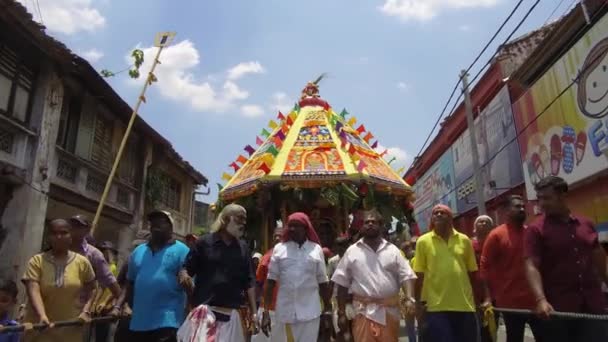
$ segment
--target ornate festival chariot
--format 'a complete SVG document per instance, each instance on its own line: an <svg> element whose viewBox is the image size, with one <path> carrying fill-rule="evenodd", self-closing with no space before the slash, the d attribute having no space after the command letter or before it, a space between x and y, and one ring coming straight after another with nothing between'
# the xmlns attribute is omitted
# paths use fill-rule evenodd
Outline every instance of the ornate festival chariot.
<svg viewBox="0 0 608 342"><path fill-rule="evenodd" d="M279 112L276 120L272 120L256 139L257 149L248 144L244 149L249 156L240 155L230 166L234 169L234 176L224 173L223 178L228 182L220 189L218 201L212 205L212 210L218 211L224 204L234 202L247 207L249 219L248 239L258 241L258 246L266 250L277 220L285 222L288 214L297 211L306 212L311 218L325 247L331 245L336 236L361 225L359 212L374 205L390 223L394 217L401 223L397 225L398 230L415 225L412 213L413 191L383 158L388 151L377 152L378 141L370 142L375 137L361 123L355 130L356 118L350 116L346 110L336 113L329 104L319 96L319 83L324 75L314 81L307 83L298 102L290 113L284 114Z"/></svg>

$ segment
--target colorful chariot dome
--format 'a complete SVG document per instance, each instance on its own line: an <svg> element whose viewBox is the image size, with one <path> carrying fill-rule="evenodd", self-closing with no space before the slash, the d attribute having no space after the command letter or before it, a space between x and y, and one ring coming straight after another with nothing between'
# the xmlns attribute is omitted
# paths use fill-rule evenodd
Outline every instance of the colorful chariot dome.
<svg viewBox="0 0 608 342"><path fill-rule="evenodd" d="M350 117L346 109L337 114L327 102L319 96L318 80L314 82L308 82L302 93L300 100L289 114L278 113L277 120L270 121L268 129L263 129L260 137L256 138L257 150L250 145L245 147L249 157L241 155L230 166L236 171L233 176L224 173L223 178L229 182L220 190L220 198L226 201L249 195L257 190L260 185L276 183L290 185L297 187L325 187L333 183L350 182L366 182L378 190L399 195L409 195L413 190L383 158L388 151L377 152L378 142L371 142L374 137L361 123L355 130L356 118Z"/></svg>

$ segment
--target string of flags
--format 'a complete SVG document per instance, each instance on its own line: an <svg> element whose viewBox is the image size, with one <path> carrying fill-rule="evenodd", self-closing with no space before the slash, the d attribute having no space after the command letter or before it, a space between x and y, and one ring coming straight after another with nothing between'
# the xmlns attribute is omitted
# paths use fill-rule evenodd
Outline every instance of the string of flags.
<svg viewBox="0 0 608 342"><path fill-rule="evenodd" d="M348 138L348 134L354 134L358 136L381 158L385 158L389 152L387 148L380 152L376 151L380 146L378 141L372 133L362 124L358 125L356 129L354 128L357 123L356 117L351 116L347 119L350 114L345 108L338 115L329 108L327 111L328 120L338 134L341 148L348 153L358 173L361 173L369 166L359 154L364 152L359 151L359 147L355 146ZM257 168L267 174L271 172L271 168L287 136L289 130L295 121L300 110L300 106L297 102L292 111L286 115L279 111L275 119L271 119L266 127L261 130L260 134L256 136L255 145L258 149L266 143L269 144L261 151L263 155L257 154L260 162ZM256 149L251 145L247 145L242 149L247 153L247 157L240 153L235 160L228 165L233 170L235 175L256 153ZM231 180L233 176L227 172L223 172L221 178L227 182ZM393 156L386 162L389 166L398 159ZM405 167L401 167L395 173L400 174L404 173ZM222 189L221 183L217 188ZM347 130L345 125L349 125Z"/></svg>
<svg viewBox="0 0 608 342"><path fill-rule="evenodd" d="M329 115L329 121L331 125L333 125L341 141L341 148L345 150L349 155L355 166L357 171L361 173L365 170L368 165L364 160L359 157L357 149L353 144L348 142L347 133L344 129L344 125L341 121L346 121L346 124L352 128L356 125L357 121L356 117L352 116L347 120L347 118L350 114L345 108L337 115ZM369 145L371 149L378 153L378 156L382 158L386 157L389 151L385 148L383 152L376 151L380 145L377 139L372 144L371 142L375 137L365 126L364 124L360 124L354 131ZM386 163L390 165L398 159L394 156ZM398 174L402 174L406 167L401 167L395 172ZM342 119L338 121L338 116Z"/></svg>
<svg viewBox="0 0 608 342"><path fill-rule="evenodd" d="M260 133L256 138L255 144L258 148L264 145L265 141L269 141L270 145L266 149L257 170L262 170L265 174L269 173L276 157L279 153L290 127L293 125L300 109L299 105L296 103L293 110L290 114L286 115L279 111L275 120L270 120L268 124ZM248 158L241 154L239 154L234 162L227 165L232 168L235 174L244 166L255 153L256 149L252 145L247 145L242 149L248 154ZM222 175L222 179L228 182L234 177L225 171ZM222 186L218 184L221 190Z"/></svg>

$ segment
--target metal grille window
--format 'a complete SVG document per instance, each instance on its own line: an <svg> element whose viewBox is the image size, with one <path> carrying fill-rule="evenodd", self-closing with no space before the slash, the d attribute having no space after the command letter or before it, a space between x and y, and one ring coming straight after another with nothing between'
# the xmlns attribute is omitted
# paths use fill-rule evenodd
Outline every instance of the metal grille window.
<svg viewBox="0 0 608 342"><path fill-rule="evenodd" d="M12 154L13 150L14 139L15 137L13 133L1 127L0 128L0 150L9 154Z"/></svg>
<svg viewBox="0 0 608 342"><path fill-rule="evenodd" d="M94 176L90 174L87 177L86 186L86 190L99 194L102 194L105 186L105 181L99 177Z"/></svg>
<svg viewBox="0 0 608 342"><path fill-rule="evenodd" d="M34 70L23 62L17 52L5 45L0 43L0 114L6 115L14 118L22 122L27 121L29 112L35 74Z"/></svg>
<svg viewBox="0 0 608 342"><path fill-rule="evenodd" d="M117 193L116 202L126 208L130 208L130 195L129 191L123 188L119 187L117 190Z"/></svg>
<svg viewBox="0 0 608 342"><path fill-rule="evenodd" d="M57 171L57 177L68 181L72 183L76 183L77 171L78 171L77 167L71 164L65 160L64 159L60 159L58 160Z"/></svg>

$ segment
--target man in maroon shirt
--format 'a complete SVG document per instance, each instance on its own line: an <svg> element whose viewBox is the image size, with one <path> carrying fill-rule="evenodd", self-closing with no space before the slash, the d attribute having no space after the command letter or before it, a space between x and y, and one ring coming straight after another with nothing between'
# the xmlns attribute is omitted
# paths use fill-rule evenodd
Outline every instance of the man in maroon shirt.
<svg viewBox="0 0 608 342"><path fill-rule="evenodd" d="M536 313L547 320L553 311L599 314L603 314L605 306L601 288L602 281L607 281L606 254L599 244L598 235L591 221L572 214L566 204L565 200L569 186L561 177L549 176L539 181L535 186L539 203L544 213L537 221L526 229L524 235L524 251L527 277L536 302ZM543 340L554 342L567 341L608 341L608 333L605 321L582 319L563 320L552 318L543 323Z"/></svg>
<svg viewBox="0 0 608 342"><path fill-rule="evenodd" d="M524 264L524 223L526 219L525 205L522 196L512 195L507 198L503 206L507 217L507 223L499 226L490 232L484 243L480 264L480 273L489 288L497 307L505 308L534 310L535 306L535 299L527 282ZM507 336L507 342L523 342L526 322L530 326L536 340L540 340L540 327L538 319L531 315L523 314L503 313Z"/></svg>

